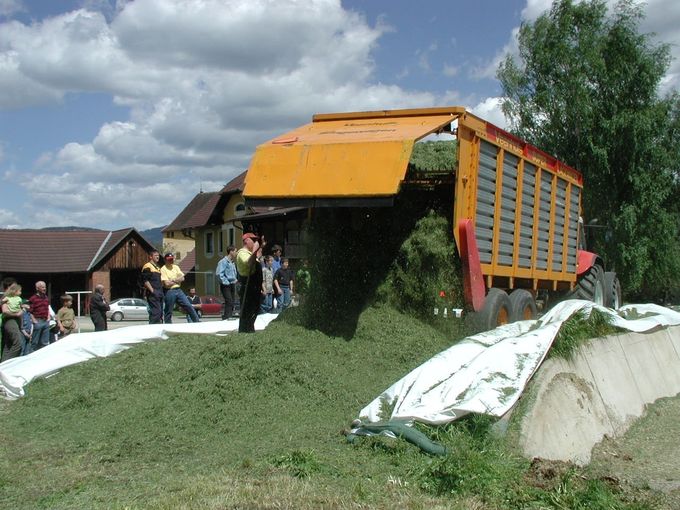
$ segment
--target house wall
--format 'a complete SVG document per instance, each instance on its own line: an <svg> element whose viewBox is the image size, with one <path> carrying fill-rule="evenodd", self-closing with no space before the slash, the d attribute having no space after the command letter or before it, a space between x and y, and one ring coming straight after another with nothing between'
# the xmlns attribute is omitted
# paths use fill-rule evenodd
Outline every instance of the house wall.
<svg viewBox="0 0 680 510"><path fill-rule="evenodd" d="M163 254L168 253L173 253L175 256L175 262L179 263L191 250L195 248L196 242L195 238L186 235L180 230L173 230L171 231L164 232L163 243ZM192 234L196 231L192 229Z"/></svg>
<svg viewBox="0 0 680 510"><path fill-rule="evenodd" d="M93 272L90 276L90 289L94 290L95 287L100 284L104 286L104 295L107 300L111 301L111 282L110 278L111 274L107 268L102 270Z"/></svg>
<svg viewBox="0 0 680 510"><path fill-rule="evenodd" d="M243 196L237 193L228 198L222 211L217 213L222 219L222 225L208 225L196 228L196 250L195 283L196 290L199 295L219 295L219 285L215 276L215 270L220 259L225 256L229 245L233 245L238 249L242 247L242 228L238 218L246 213Z"/></svg>

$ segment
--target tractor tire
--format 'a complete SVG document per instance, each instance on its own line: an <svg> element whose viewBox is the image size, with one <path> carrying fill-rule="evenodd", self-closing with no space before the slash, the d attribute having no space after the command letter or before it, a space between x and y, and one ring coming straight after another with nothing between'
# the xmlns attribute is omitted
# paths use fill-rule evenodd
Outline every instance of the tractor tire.
<svg viewBox="0 0 680 510"><path fill-rule="evenodd" d="M604 305L615 310L618 310L622 304L622 292L619 280L615 272L604 272L604 283L605 295Z"/></svg>
<svg viewBox="0 0 680 510"><path fill-rule="evenodd" d="M576 286L569 296L572 299L581 299L591 301L601 306L605 306L605 273L602 266L595 264L579 279Z"/></svg>
<svg viewBox="0 0 680 510"><path fill-rule="evenodd" d="M511 306L510 299L505 291L495 288L491 288L486 296L482 310L470 314L471 326L477 331L488 331L496 328L496 327L510 322L511 310Z"/></svg>
<svg viewBox="0 0 680 510"><path fill-rule="evenodd" d="M537 315L537 307L536 302L532 294L525 289L516 289L509 295L510 305L510 320L511 322L536 319Z"/></svg>

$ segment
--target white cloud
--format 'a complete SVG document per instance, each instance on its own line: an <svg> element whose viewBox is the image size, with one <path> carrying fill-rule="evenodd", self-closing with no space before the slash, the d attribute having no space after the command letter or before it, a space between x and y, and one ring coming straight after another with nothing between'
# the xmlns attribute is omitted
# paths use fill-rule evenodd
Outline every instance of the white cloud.
<svg viewBox="0 0 680 510"><path fill-rule="evenodd" d="M459 73L460 69L459 66L451 65L444 63L442 73L446 76L451 77L455 76Z"/></svg>
<svg viewBox="0 0 680 510"><path fill-rule="evenodd" d="M504 129L507 129L507 123L504 115L501 109L501 97L492 97L484 100L471 108L472 112L495 125Z"/></svg>
<svg viewBox="0 0 680 510"><path fill-rule="evenodd" d="M25 6L21 0L0 0L0 16L10 16L15 14L21 12L25 11Z"/></svg>
<svg viewBox="0 0 680 510"><path fill-rule="evenodd" d="M32 170L5 176L6 181L20 183L33 199L45 207L39 224L102 226L108 228L131 225L141 228L168 223L203 185L203 190L217 189L246 168L256 145L308 120L314 112L408 107L436 104L433 94L408 92L398 87L372 83L373 63L371 52L380 36L391 28L381 22L372 28L361 15L343 10L339 0L310 0L303 3L293 0L140 0L118 3L115 12L106 9L108 3L93 0L84 8L27 25L16 21L0 24L0 88L0 107L5 109L59 102L69 93L92 92L111 94L117 104L129 106L129 118L103 124L92 142L69 143L60 149L38 157Z"/></svg>

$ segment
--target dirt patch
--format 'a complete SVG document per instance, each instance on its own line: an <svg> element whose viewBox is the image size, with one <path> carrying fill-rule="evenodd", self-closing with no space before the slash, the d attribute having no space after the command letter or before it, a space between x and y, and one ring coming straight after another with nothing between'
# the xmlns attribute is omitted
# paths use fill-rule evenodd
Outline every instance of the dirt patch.
<svg viewBox="0 0 680 510"><path fill-rule="evenodd" d="M578 469L576 465L569 462L550 460L537 457L532 460L529 470L526 473L524 479L526 483L534 487L549 491L557 488L563 481L567 474Z"/></svg>
<svg viewBox="0 0 680 510"><path fill-rule="evenodd" d="M680 396L658 400L647 408L645 415L634 423L623 437L614 439L607 437L594 448L591 463L588 469L590 476L614 480L623 492L633 495L641 492L650 493L656 502L655 508L673 510L680 508Z"/></svg>

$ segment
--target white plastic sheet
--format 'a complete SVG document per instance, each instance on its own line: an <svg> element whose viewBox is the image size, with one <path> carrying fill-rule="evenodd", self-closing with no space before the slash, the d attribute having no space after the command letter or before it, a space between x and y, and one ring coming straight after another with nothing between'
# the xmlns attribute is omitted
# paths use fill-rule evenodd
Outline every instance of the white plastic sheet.
<svg viewBox="0 0 680 510"><path fill-rule="evenodd" d="M165 340L174 335L187 334L200 334L223 335L235 332L238 328L238 320L204 322L131 326L107 331L73 334L28 355L8 360L0 364L0 394L7 399L16 399L25 396L24 386L39 377L44 377L56 373L62 368L94 358L109 356L127 349L139 343L157 340ZM279 315L273 314L261 314L256 318L255 329L262 330Z"/></svg>
<svg viewBox="0 0 680 510"><path fill-rule="evenodd" d="M469 413L479 413L499 417L505 414L517 401L530 378L544 359L563 322L581 309L588 315L593 308L611 316L613 325L630 331L643 332L661 327L680 324L680 313L664 307L650 304L624 306L618 312L581 300L567 300L557 305L538 320L515 322L490 331L469 337L432 358L394 384L360 411L360 418L365 422L377 422L387 418L407 422L418 421L431 424L443 424L457 419ZM644 317L626 320L626 316Z"/></svg>

